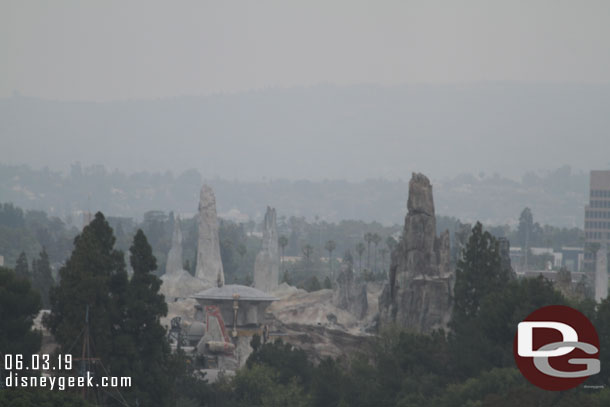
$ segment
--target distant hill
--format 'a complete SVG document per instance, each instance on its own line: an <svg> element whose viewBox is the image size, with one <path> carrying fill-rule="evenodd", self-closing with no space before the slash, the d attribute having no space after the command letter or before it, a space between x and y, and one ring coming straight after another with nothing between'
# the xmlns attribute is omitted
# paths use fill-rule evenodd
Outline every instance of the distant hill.
<svg viewBox="0 0 610 407"><path fill-rule="evenodd" d="M264 181L235 181L219 178L204 179L198 171L192 169L176 176L169 172L128 174L116 171L111 172L100 166L88 167L74 165L68 174L44 170L34 170L26 166L0 165L0 202L11 202L26 209L38 209L63 218L75 217L78 211L102 211L108 215L141 218L146 211L153 210L173 211L184 214L194 214L197 210L199 190L204 181L212 185L216 193L218 210L221 215L239 221L261 219L267 205L276 206L279 217L302 216L312 220L316 218L332 222L348 219L380 222L387 225L402 224L405 216L408 190L408 179L391 181L380 179L352 182L339 180L315 181L292 181L279 179ZM478 219L487 224L515 224L522 209L529 205L537 222L559 226L582 227L588 188L588 173L573 172L569 167L565 166L543 174L527 173L519 182L498 176L480 176L464 175L432 181L437 214L456 217L463 221L473 222ZM81 219L72 219L77 226Z"/></svg>

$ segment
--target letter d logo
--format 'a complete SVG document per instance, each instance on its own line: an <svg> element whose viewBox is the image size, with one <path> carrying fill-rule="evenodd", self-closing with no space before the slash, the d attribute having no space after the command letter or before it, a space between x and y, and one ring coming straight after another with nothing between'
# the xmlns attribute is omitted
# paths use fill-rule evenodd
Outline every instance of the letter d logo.
<svg viewBox="0 0 610 407"><path fill-rule="evenodd" d="M523 375L533 384L545 390L562 391L578 386L590 376L600 372L599 355L599 341L595 328L587 318L580 312L569 307L556 305L540 308L529 315L524 321L519 323L514 338L513 350L516 363Z"/></svg>
<svg viewBox="0 0 610 407"><path fill-rule="evenodd" d="M566 355L575 349L571 346L560 347L552 351L543 351L539 350L535 351L532 349L533 345L533 332L534 328L539 328L554 329L562 333L562 342L578 342L578 334L572 327L566 324L558 322L538 321L527 321L518 324L518 354L522 357L556 357Z"/></svg>

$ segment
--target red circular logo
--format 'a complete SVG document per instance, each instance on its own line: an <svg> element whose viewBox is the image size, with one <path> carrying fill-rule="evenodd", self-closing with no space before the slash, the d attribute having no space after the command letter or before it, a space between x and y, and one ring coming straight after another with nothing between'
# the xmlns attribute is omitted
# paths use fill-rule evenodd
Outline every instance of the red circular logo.
<svg viewBox="0 0 610 407"><path fill-rule="evenodd" d="M597 333L593 325L586 316L574 309L566 306L553 305L541 308L535 311L519 324L514 338L513 351L516 363L522 374L533 384L545 390L561 391L576 387L586 380L589 376L599 373L599 341Z"/></svg>

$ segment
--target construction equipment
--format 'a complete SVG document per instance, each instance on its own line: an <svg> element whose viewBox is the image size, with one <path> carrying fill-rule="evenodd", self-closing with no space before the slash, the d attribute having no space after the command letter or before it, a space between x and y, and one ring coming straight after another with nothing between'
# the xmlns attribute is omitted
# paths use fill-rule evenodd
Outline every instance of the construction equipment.
<svg viewBox="0 0 610 407"><path fill-rule="evenodd" d="M228 355L232 355L235 348L235 346L226 332L226 328L219 307L214 305L205 306L206 322L206 336L210 336L211 338L205 342L205 348L208 353L222 353ZM219 339L218 336L222 336Z"/></svg>

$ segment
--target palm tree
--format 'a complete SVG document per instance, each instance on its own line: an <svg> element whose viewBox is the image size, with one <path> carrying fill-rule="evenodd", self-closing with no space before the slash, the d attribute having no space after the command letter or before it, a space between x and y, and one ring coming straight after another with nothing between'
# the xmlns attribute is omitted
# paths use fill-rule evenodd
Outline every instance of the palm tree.
<svg viewBox="0 0 610 407"><path fill-rule="evenodd" d="M325 248L329 253L329 259L330 273L333 278L334 276L333 277L332 261L332 252L336 249L336 245L335 241L331 240L330 240L325 243Z"/></svg>
<svg viewBox="0 0 610 407"><path fill-rule="evenodd" d="M285 247L287 246L288 242L287 236L281 235L278 240L278 243L280 247L281 251L281 264L282 270L284 267L284 257Z"/></svg>
<svg viewBox="0 0 610 407"><path fill-rule="evenodd" d="M372 241L373 234L369 232L366 232L364 236L364 240L366 241L367 245L367 269L370 269L370 245Z"/></svg>
<svg viewBox="0 0 610 407"><path fill-rule="evenodd" d="M355 249L358 254L359 258L359 270L361 273L362 269L361 264L362 256L366 248L365 247L364 243L360 242L356 245L356 249Z"/></svg>
<svg viewBox="0 0 610 407"><path fill-rule="evenodd" d="M371 238L372 243L373 242L375 250L374 253L374 266L373 270L376 272L377 271L376 267L377 249L378 245L381 241L382 240L380 236L376 233L374 233Z"/></svg>

